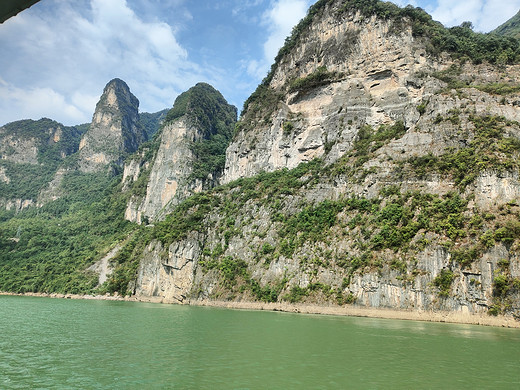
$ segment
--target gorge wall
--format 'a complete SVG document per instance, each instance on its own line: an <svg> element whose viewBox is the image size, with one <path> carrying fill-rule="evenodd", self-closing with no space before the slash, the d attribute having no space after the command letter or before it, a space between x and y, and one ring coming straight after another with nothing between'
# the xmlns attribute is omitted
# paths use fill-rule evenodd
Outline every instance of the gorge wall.
<svg viewBox="0 0 520 390"><path fill-rule="evenodd" d="M156 155L150 159L141 154L125 165L123 183L135 182L142 173L146 178L146 191L132 196L128 204L125 215L126 219L141 224L145 219L149 221L163 218L172 210L174 206L194 193L213 187L217 182L222 170L221 163L217 160L223 160L223 155L227 142L233 131L236 120L236 108L228 104L220 93L208 84L199 83L178 97L173 107L167 115L160 133L156 150L149 152Z"/></svg>
<svg viewBox="0 0 520 390"><path fill-rule="evenodd" d="M202 82L178 96L171 110L139 116L137 99L122 80L114 79L106 85L90 124L68 127L47 119L14 122L0 128L0 289L21 292L115 293L179 303L207 300L281 302L429 311L520 316L520 86L520 48L516 40L475 33L466 25L445 29L422 10L369 0L318 0L286 41L266 78L245 103L238 123L236 110L211 86Z"/></svg>
<svg viewBox="0 0 520 390"><path fill-rule="evenodd" d="M412 19L386 19L377 15L368 16L340 1L320 1L288 40L267 78L248 100L227 153L222 187L194 196L153 228L154 239L145 250L138 272L135 293L139 296L154 296L177 302L199 299L283 301L395 308L410 310L445 310L467 313L520 314L519 207L518 155L520 151L519 96L513 89L506 96L496 93L496 85L514 85L520 71L517 65L476 64L457 60L447 53L432 55L427 49L429 39L415 35Z"/></svg>

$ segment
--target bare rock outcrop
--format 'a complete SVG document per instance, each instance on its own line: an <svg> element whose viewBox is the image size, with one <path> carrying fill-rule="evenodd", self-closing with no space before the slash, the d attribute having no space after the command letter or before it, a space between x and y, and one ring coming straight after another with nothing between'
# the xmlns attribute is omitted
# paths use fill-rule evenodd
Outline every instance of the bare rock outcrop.
<svg viewBox="0 0 520 390"><path fill-rule="evenodd" d="M152 163L143 156L137 156L125 165L124 183L135 182L140 175L148 175L146 193L132 196L127 206L124 218L139 223L148 220L162 219L174 206L192 194L214 186L223 168L218 160L220 158L222 162L227 140L231 137L236 119L236 108L225 101L221 94L208 84L200 83L176 98L174 106L167 116L161 131L160 141Z"/></svg>
<svg viewBox="0 0 520 390"><path fill-rule="evenodd" d="M139 115L138 111L139 101L130 91L126 83L119 79L113 79L106 85L98 103L89 129L83 137L79 146L79 165L81 170L85 172L91 172L103 170L112 163L122 165L123 154L135 152L141 143L146 140L146 134L139 122Z"/></svg>

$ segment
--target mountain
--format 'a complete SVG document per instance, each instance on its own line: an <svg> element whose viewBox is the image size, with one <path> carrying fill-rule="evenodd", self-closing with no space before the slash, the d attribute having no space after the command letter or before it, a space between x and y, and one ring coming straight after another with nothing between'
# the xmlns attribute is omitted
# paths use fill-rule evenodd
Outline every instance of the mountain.
<svg viewBox="0 0 520 390"><path fill-rule="evenodd" d="M374 1L322 1L316 3L285 43L265 80L246 102L227 153L222 187L195 195L178 205L165 220L156 222L140 260L136 281L130 285L136 295L178 302L202 299L307 303L421 310L520 315L517 241L520 236L518 158L520 151L520 112L518 108L518 48L514 41L499 38L501 50L496 49L497 36L474 33L467 25L446 30L422 10Z"/></svg>
<svg viewBox="0 0 520 390"><path fill-rule="evenodd" d="M130 91L128 85L123 81L117 78L110 81L105 87L96 107L89 130L84 135L79 146L79 157L78 162L82 171L89 172L103 169L112 163L122 165L122 155L135 152L141 143L147 140L147 135L140 123L138 109L139 101Z"/></svg>
<svg viewBox="0 0 520 390"><path fill-rule="evenodd" d="M80 169L65 173L61 184L64 196L37 209L32 207L17 214L0 213L0 290L132 294L139 298L183 303L209 299L388 308L412 311L447 311L460 316L489 314L520 318L520 108L520 48L517 40L490 34L475 34L467 24L447 29L422 10L410 6L402 8L375 0L318 0L288 38L265 79L247 101L236 124L236 109L208 84L200 83L179 96L162 121L161 129L148 142L134 141L131 147L123 147L122 127L108 101L134 102L128 93L100 104L77 157ZM101 142L112 127L116 130L112 149ZM106 156L101 165L92 164L97 153ZM106 175L109 165L113 174L123 167L122 176ZM112 274L98 273L108 265Z"/></svg>
<svg viewBox="0 0 520 390"><path fill-rule="evenodd" d="M506 36L509 36L518 39L520 38L520 12L514 16L503 24L496 28L493 32L494 33Z"/></svg>
<svg viewBox="0 0 520 390"><path fill-rule="evenodd" d="M225 151L233 133L237 115L236 107L228 104L222 95L209 84L199 83L179 96L166 115L155 145L155 150L139 155L137 159L130 160L125 166L123 181L127 183L137 179L141 173L141 169L146 165L143 174L146 178L146 190L139 194L134 194L130 201L125 215L127 219L140 223L145 219L150 221L162 217L171 212L172 207L192 194L214 186L222 173L224 167ZM154 154L153 162L146 158L146 154Z"/></svg>
<svg viewBox="0 0 520 390"><path fill-rule="evenodd" d="M169 110L165 109L155 113L150 113L144 112L139 114L139 120L141 125L145 130L147 137L147 139L151 139L161 126Z"/></svg>
<svg viewBox="0 0 520 390"><path fill-rule="evenodd" d="M72 154L77 151L81 137L87 129L88 125L69 127L47 118L36 121L30 120L23 120L10 123L0 127L0 208L19 211L31 205L41 205L47 201L55 199L58 195L52 193L52 179L60 176L59 169L67 164Z"/></svg>
<svg viewBox="0 0 520 390"><path fill-rule="evenodd" d="M113 246L128 239L136 227L124 220L124 213L130 194L121 191L120 163L146 139L137 109L138 102L123 81L116 79L108 83L99 101L91 124L68 127L47 118L38 121L24 120L10 123L0 128L0 290L23 292L84 292L94 289L100 278L91 267L98 257L115 252ZM161 117L160 113L144 114L146 127L153 135L157 130ZM95 156L105 155L105 160L97 164ZM105 265L104 270L111 270L110 265Z"/></svg>

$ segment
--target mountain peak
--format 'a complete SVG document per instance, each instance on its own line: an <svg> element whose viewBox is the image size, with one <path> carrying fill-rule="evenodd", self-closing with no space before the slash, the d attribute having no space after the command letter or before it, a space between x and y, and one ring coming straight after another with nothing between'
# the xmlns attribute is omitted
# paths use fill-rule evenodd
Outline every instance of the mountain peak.
<svg viewBox="0 0 520 390"><path fill-rule="evenodd" d="M139 115L138 111L139 101L130 91L129 87L123 80L116 78L107 83L97 104L90 128L83 138L80 144L80 168L85 171L94 171L102 169L113 162L120 163L123 154L135 152L139 145L146 140L146 134L139 122Z"/></svg>

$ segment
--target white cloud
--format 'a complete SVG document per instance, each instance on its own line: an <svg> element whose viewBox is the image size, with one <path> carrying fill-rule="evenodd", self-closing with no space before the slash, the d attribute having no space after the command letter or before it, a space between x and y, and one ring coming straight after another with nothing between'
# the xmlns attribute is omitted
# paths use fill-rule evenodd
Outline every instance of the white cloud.
<svg viewBox="0 0 520 390"><path fill-rule="evenodd" d="M452 0L438 0L436 6L427 8L435 20L441 21L444 25L449 26L459 25L465 21L471 21L476 31L487 32L494 29L517 13L520 8L520 0L509 0L506 2L502 0L466 0L462 2L455 2Z"/></svg>
<svg viewBox="0 0 520 390"><path fill-rule="evenodd" d="M62 118L61 121L76 124L87 122L84 116L76 104L67 102L64 96L50 88L41 88L23 89L15 87L3 82L0 86L0 101L4 101L9 100L8 111L3 106L0 112L2 118L3 124L24 118L39 119L43 117L50 117L51 119ZM74 100L81 101L87 98L76 93Z"/></svg>
<svg viewBox="0 0 520 390"><path fill-rule="evenodd" d="M477 26L477 29L486 32L494 29L505 22L517 13L520 8L520 0L510 0L506 1L500 0L487 0L484 4Z"/></svg>
<svg viewBox="0 0 520 390"><path fill-rule="evenodd" d="M308 0L276 0L271 5L270 9L264 13L262 24L267 26L268 33L268 37L263 46L264 52L264 57L260 60L251 60L247 67L248 73L253 77L260 78L266 75L279 50L283 45L286 39L291 33L293 27L304 17L311 2Z"/></svg>
<svg viewBox="0 0 520 390"><path fill-rule="evenodd" d="M408 5L411 5L416 7L419 6L417 1L415 0L391 0L392 2L401 7L404 7Z"/></svg>
<svg viewBox="0 0 520 390"><path fill-rule="evenodd" d="M175 28L161 21L144 21L131 9L125 0L92 0L88 3L74 6L60 0L47 0L44 5L50 9L39 10L36 5L6 22L0 29L0 44L4 52L0 62L0 77L8 81L8 86L3 85L0 97L0 125L15 119L49 117L70 125L90 121L97 101L106 83L114 77L119 77L128 83L132 92L140 99L142 111L155 111L171 106L176 95L190 87L201 78L202 69L188 60L188 53L178 42L175 35Z"/></svg>
<svg viewBox="0 0 520 390"><path fill-rule="evenodd" d="M233 16L236 16L245 14L247 10L258 6L261 5L264 0L239 0L233 6L232 11L231 11Z"/></svg>
<svg viewBox="0 0 520 390"><path fill-rule="evenodd" d="M286 37L290 35L292 29L305 15L308 8L308 1L304 0L279 0L274 3L274 7L265 13L265 23L269 25L270 32L269 37L264 45L264 52L266 58L274 59L280 48L282 47Z"/></svg>
<svg viewBox="0 0 520 390"><path fill-rule="evenodd" d="M474 25L482 6L482 0L467 0L463 2L454 2L451 0L439 0L436 8L432 12L432 17L437 20L448 26L458 25L465 21L473 21Z"/></svg>

